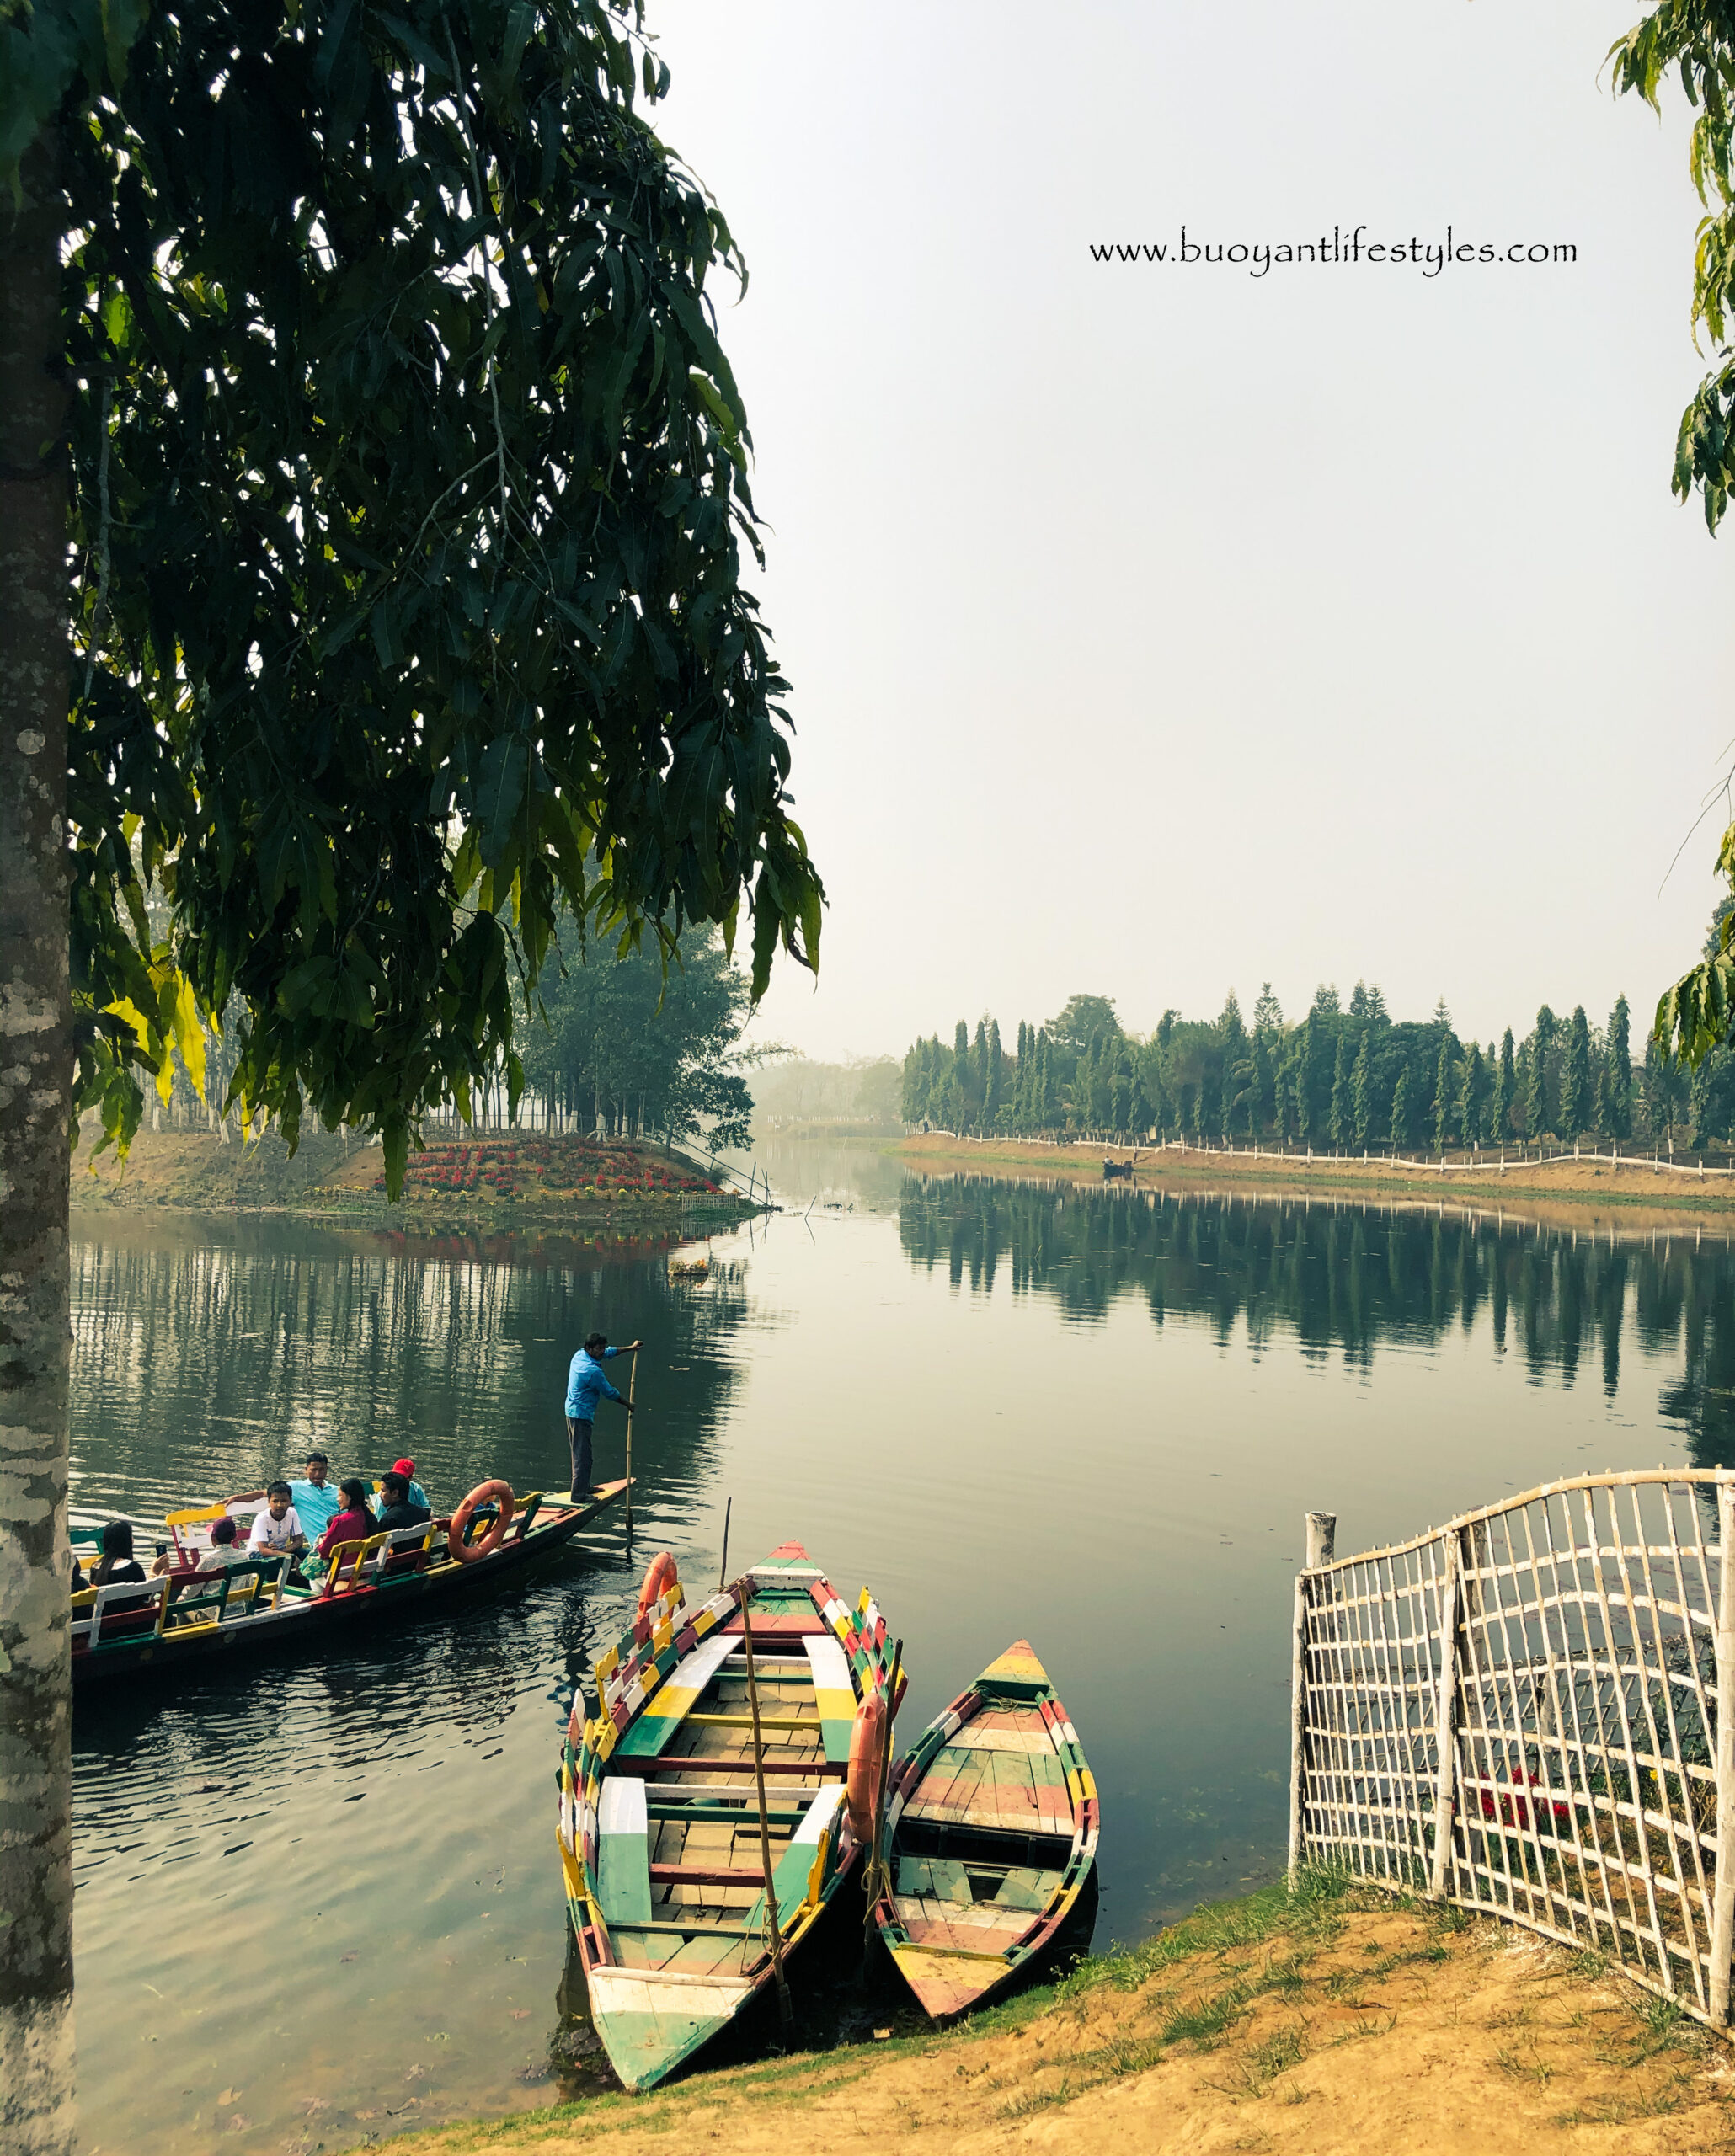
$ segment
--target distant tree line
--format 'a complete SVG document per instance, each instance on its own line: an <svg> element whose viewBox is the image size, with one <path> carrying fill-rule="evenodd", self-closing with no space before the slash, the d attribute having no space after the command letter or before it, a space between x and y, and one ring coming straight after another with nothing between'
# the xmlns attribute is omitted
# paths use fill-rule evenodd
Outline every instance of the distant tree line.
<svg viewBox="0 0 1735 2156"><path fill-rule="evenodd" d="M1642 1139L1671 1143L1679 1127L1695 1144L1735 1136L1735 1050L1722 1046L1690 1075L1649 1043L1642 1067L1633 1064L1629 1004L1623 994L1603 1025L1593 1024L1582 1004L1562 1017L1545 1003L1522 1038L1509 1027L1497 1043L1460 1039L1443 1001L1427 1021L1393 1021L1379 988L1358 982L1345 1006L1335 986L1321 985L1300 1022L1289 1023L1267 982L1247 1022L1233 990L1214 1021L1187 1020L1172 1009L1142 1038L1121 1026L1113 998L1077 994L1045 1025L1020 1023L1010 1052L995 1018L958 1022L949 1047L938 1035L915 1042L903 1060L903 1107L905 1121L971 1133L1227 1138L1346 1151Z"/></svg>

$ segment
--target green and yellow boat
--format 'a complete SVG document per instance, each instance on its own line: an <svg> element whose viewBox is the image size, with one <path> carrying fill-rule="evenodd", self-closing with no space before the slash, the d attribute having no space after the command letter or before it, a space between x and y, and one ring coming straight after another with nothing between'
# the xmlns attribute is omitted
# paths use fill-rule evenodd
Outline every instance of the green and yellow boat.
<svg viewBox="0 0 1735 2156"><path fill-rule="evenodd" d="M683 1588L665 1552L648 1573L636 1623L595 1664L596 1714L587 1719L580 1686L561 1754L558 1839L569 1911L586 1982L590 2020L616 2073L629 2091L661 2083L751 2006L773 1982L770 1887L784 1961L798 1956L873 1838L873 1805L850 1802L849 1771L858 1716L891 1685L884 1620L867 1591L850 1609L798 1542L782 1545L735 1585L706 1597ZM744 1593L750 1607L766 1806L761 1823L742 1609ZM878 1730L885 1708L875 1704L870 1726Z"/></svg>

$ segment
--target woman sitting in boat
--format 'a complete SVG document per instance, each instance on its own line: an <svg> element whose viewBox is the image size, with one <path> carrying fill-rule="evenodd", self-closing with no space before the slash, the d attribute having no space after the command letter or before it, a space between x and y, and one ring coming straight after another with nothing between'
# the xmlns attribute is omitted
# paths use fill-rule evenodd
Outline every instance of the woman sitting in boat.
<svg viewBox="0 0 1735 2156"><path fill-rule="evenodd" d="M87 1584L95 1587L146 1581L147 1575L142 1566L135 1559L131 1524L125 1520L113 1520L104 1526L101 1536L101 1556L91 1570Z"/></svg>
<svg viewBox="0 0 1735 2156"><path fill-rule="evenodd" d="M100 1588L111 1585L147 1582L147 1576L141 1564L135 1559L131 1524L125 1520L114 1520L104 1525L101 1536L101 1555L87 1575L81 1576L75 1563L73 1592L83 1587ZM120 1598L109 1605L109 1609L131 1606L134 1600L141 1598Z"/></svg>
<svg viewBox="0 0 1735 2156"><path fill-rule="evenodd" d="M328 1558L337 1546L346 1542L361 1543L379 1530L367 1501L367 1486L359 1477L345 1478L339 1486L344 1507L332 1518L318 1543L316 1554L322 1559Z"/></svg>

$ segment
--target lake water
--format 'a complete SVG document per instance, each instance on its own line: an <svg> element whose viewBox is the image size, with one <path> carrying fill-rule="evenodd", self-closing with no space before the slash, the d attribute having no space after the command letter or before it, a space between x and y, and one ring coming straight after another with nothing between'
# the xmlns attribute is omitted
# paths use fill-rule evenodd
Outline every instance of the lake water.
<svg viewBox="0 0 1735 2156"><path fill-rule="evenodd" d="M787 1537L803 1540L847 1598L869 1582L907 1649L906 1737L1018 1635L1036 1645L1081 1732L1103 1798L1098 1947L1274 1875L1285 1834L1290 1597L1307 1507L1338 1511L1340 1551L1391 1540L1554 1476L1609 1466L1735 1464L1735 1254L1711 1235L1598 1238L1439 1209L1146 1194L910 1175L873 1151L787 1140L761 1156L788 1213L716 1241L702 1284L670 1278L665 1251L538 1238L407 1239L280 1222L84 1219L75 1242L74 1503L138 1514L260 1484L320 1444L339 1474L411 1454L437 1505L497 1473L523 1491L561 1481L564 1365L586 1331L640 1337L638 1533L630 1559L613 1528L520 1593L359 1644L339 1660L222 1673L82 1699L75 1726L78 2037L86 2153L206 2147L313 2152L451 2118L542 2104L599 2085L567 1982L553 1775L574 1679L621 1626L648 1556L667 1545L691 1578L716 1575L726 1499L733 1569ZM846 1940L810 2025L848 2035L896 2004L851 1988ZM618 1471L622 1424L604 1405L597 1471Z"/></svg>

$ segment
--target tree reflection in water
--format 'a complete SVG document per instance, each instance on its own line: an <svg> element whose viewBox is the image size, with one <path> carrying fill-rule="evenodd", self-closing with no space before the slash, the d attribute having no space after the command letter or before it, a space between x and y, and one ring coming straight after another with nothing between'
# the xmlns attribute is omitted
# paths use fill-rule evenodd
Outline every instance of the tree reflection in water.
<svg viewBox="0 0 1735 2156"><path fill-rule="evenodd" d="M1662 1391L1658 1412L1685 1433L1690 1461L1699 1467L1735 1466L1735 1246L1699 1231L1591 1234L1462 1208L1367 1204L1360 1201L1192 1195L974 1177L910 1177L899 1195L900 1240L910 1262L930 1273L945 1267L953 1287L988 1294L1004 1271L1013 1294L1045 1294L1076 1319L1098 1319L1123 1299L1141 1299L1159 1326L1171 1315L1206 1321L1225 1344L1241 1323L1253 1352L1284 1333L1307 1352L1366 1366L1382 1342L1436 1343L1455 1326L1468 1333L1487 1317L1496 1351L1520 1353L1535 1377L1556 1371L1570 1384L1588 1361L1611 1398L1619 1386L1623 1340L1651 1354L1680 1353L1684 1371Z"/></svg>

